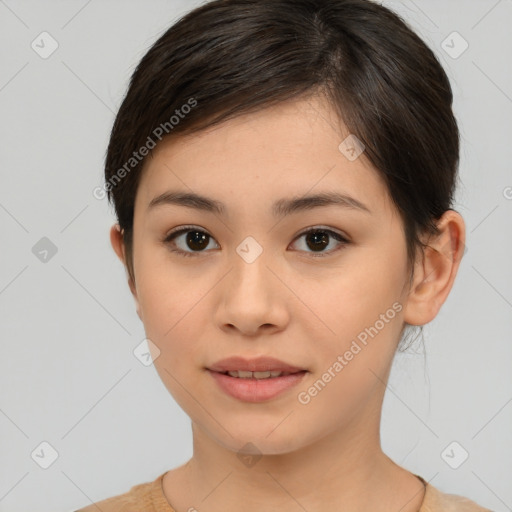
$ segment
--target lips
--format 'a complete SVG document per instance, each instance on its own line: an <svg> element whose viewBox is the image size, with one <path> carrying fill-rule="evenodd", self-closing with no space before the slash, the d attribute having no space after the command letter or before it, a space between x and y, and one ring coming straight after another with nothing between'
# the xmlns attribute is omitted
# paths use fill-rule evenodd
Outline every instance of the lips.
<svg viewBox="0 0 512 512"><path fill-rule="evenodd" d="M307 371L306 369L291 365L275 358L267 357L260 357L251 359L247 359L240 356L236 356L220 360L207 368L210 370L216 372L223 373L240 371L251 372L277 372L290 373L290 374Z"/></svg>
<svg viewBox="0 0 512 512"><path fill-rule="evenodd" d="M207 369L207 372L213 379L219 389L232 398L242 402L259 403L274 399L284 395L303 381L309 371L305 370L284 376L279 376L272 378L235 378L230 375ZM288 394L289 399L293 396Z"/></svg>

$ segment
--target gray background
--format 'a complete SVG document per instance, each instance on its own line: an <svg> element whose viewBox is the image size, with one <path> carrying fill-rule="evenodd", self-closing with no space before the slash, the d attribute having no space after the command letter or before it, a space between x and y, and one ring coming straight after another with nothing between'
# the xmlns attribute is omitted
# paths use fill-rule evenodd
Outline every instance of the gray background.
<svg viewBox="0 0 512 512"><path fill-rule="evenodd" d="M183 463L193 454L189 420L166 391L153 366L144 366L132 353L145 337L127 285L124 270L111 248L107 230L116 221L107 201L94 199L92 189L102 184L103 160L113 119L135 65L155 40L177 17L201 3L197 1L0 1L0 174L0 219L2 247L0 254L0 342L0 511L70 511L127 490ZM399 464L420 475L445 492L466 496L496 511L512 510L512 382L510 369L512 358L512 244L511 229L512 207L511 137L512 103L511 36L512 0L383 2L400 13L435 51L451 79L462 140L460 173L462 182L455 207L467 222L467 251L453 290L438 317L425 328L426 356L418 345L406 355L397 355L385 399L382 424L383 449ZM469 48L456 59L447 54L441 43L455 30L469 43ZM30 45L46 30L60 46L45 60ZM470 457L455 470L447 464L444 450L455 440L458 444L449 455L456 461L466 449ZM58 458L45 470L51 453L41 442L46 441L58 452ZM47 237L58 251L41 259L48 244ZM451 39L452 51L461 50L460 41Z"/></svg>

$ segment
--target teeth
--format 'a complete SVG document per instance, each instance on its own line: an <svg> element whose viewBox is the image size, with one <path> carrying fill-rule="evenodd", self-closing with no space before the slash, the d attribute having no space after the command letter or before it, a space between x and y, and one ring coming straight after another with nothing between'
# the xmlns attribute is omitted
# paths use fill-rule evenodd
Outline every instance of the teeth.
<svg viewBox="0 0 512 512"><path fill-rule="evenodd" d="M228 373L231 377L240 378L253 378L260 379L273 378L275 377L289 375L289 372L273 371L256 372L244 371L229 371Z"/></svg>

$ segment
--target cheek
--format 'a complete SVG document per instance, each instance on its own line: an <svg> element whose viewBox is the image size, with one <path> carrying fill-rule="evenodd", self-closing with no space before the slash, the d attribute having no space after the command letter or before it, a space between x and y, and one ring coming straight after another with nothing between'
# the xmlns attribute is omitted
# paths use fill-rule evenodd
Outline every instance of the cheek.
<svg viewBox="0 0 512 512"><path fill-rule="evenodd" d="M401 296L402 282L405 278L400 269L400 265L391 261L374 263L374 258L368 258L368 262L361 258L357 264L340 269L329 279L305 282L299 296L308 297L307 303L336 335L353 335L356 328L363 329L378 320L380 315L385 313L395 302L399 301Z"/></svg>
<svg viewBox="0 0 512 512"><path fill-rule="evenodd" d="M322 374L336 361L338 356L347 354L347 368L374 368L376 373L380 374L393 357L403 321L401 312L404 306L400 303L403 274L401 263L394 260L391 254L387 256L381 254L380 259L373 255L363 258L336 270L330 279L303 281L297 295L308 298L306 302L310 310L301 307L301 317L308 331L307 337L315 340L315 351L317 355L317 362L322 362L316 370ZM345 378L358 380L362 376L345 370Z"/></svg>
<svg viewBox="0 0 512 512"><path fill-rule="evenodd" d="M320 287L315 291L318 302L311 308L320 313L323 324L313 317L309 325L321 325L313 334L314 338L314 374L308 384L300 389L304 413L303 419L305 428L310 418L330 417L332 421L326 422L326 426L348 422L364 407L371 402L377 407L381 391L394 356L402 322L401 305L398 301L398 288L392 274L366 272L353 274L323 287L324 294L320 295ZM314 429L314 421L309 426Z"/></svg>
<svg viewBox="0 0 512 512"><path fill-rule="evenodd" d="M176 387L166 370L181 380L190 372L197 371L197 367L205 358L198 341L204 338L204 332L209 326L205 324L208 294L217 281L214 276L205 275L198 277L197 272L188 271L185 267L172 266L166 256L164 251L151 253L147 251L147 257L139 260L138 274L140 278L137 286L138 298L143 319L146 336L157 346L160 352L154 364L167 386ZM192 364L182 364L187 361Z"/></svg>
<svg viewBox="0 0 512 512"><path fill-rule="evenodd" d="M136 270L138 299L146 328L150 329L157 338L164 338L171 334L179 325L201 300L208 291L207 277L198 280L196 271L194 278L186 268L170 261L168 253L161 248L152 247L148 242L148 247L141 250Z"/></svg>

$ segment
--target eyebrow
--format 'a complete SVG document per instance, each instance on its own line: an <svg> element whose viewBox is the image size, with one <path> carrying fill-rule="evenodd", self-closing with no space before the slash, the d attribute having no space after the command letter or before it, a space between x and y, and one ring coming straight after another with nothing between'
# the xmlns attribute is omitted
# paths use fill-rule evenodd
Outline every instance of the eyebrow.
<svg viewBox="0 0 512 512"><path fill-rule="evenodd" d="M357 210L367 213L372 213L367 206L354 198L342 193L329 191L313 195L285 198L276 201L272 206L272 213L274 217L284 217L288 215L315 208L335 205L340 207ZM220 201L193 193L174 191L167 191L152 199L148 206L148 210L152 210L158 206L165 205L176 205L204 211L220 215L225 215L226 211L226 206Z"/></svg>

